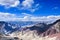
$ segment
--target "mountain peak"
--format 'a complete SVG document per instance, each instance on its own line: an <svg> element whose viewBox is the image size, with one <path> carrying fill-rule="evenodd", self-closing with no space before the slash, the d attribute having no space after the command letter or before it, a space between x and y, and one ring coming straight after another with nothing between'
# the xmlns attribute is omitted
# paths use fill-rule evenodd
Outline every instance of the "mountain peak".
<svg viewBox="0 0 60 40"><path fill-rule="evenodd" d="M53 23L56 24L58 22L60 22L60 19L57 20Z"/></svg>

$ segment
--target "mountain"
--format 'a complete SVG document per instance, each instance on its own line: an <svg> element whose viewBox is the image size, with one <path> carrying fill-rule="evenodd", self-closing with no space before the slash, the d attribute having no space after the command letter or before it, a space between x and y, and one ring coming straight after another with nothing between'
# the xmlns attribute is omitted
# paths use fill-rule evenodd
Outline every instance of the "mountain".
<svg viewBox="0 0 60 40"><path fill-rule="evenodd" d="M35 31L33 30L37 31L38 34L42 33L46 31L48 27L47 28L47 24L43 23L39 23L31 27L29 27L23 28L23 32L24 31L28 29L32 31Z"/></svg>
<svg viewBox="0 0 60 40"><path fill-rule="evenodd" d="M47 23L38 23L33 25L33 26L27 26L27 27L23 27L22 29L21 27L16 27L16 28L12 27L13 24L11 24L10 22L8 23L8 22L4 22L4 21L2 21L0 22L0 34L2 35L2 34L4 34L5 30L8 32L9 31L10 34L9 35L6 35L2 37L6 37L6 39L9 37L10 39L11 37L14 38L15 37L19 38L19 40L60 40L59 38L60 38L60 19L55 21L56 21L50 24L47 24ZM6 37L6 36L8 36L8 37ZM4 30L4 29L6 29ZM7 33L8 34L8 33Z"/></svg>
<svg viewBox="0 0 60 40"><path fill-rule="evenodd" d="M15 31L19 30L20 31L22 26L22 28L28 26L32 26L32 25L37 23L38 22L26 21L18 21L20 22L16 21L8 21L10 22L6 21L0 21L0 25L2 26L1 29L2 29L2 33L7 34L9 34Z"/></svg>
<svg viewBox="0 0 60 40"><path fill-rule="evenodd" d="M39 23L31 27L27 27L22 30L26 31L24 29L28 30L26 29L28 29L32 31L34 30L39 34L37 35L41 35L45 36L55 34L60 32L60 19L58 20L53 23L49 24L43 23Z"/></svg>
<svg viewBox="0 0 60 40"><path fill-rule="evenodd" d="M20 30L20 27L12 28L16 26L13 26L13 24L7 22L1 21L0 22L0 32L4 34L8 34L18 30L19 28Z"/></svg>
<svg viewBox="0 0 60 40"><path fill-rule="evenodd" d="M55 34L60 32L60 19L51 24L48 24L49 29L45 32L44 31L43 36L45 33L45 37L46 35L50 35Z"/></svg>
<svg viewBox="0 0 60 40"><path fill-rule="evenodd" d="M60 38L59 34L60 36L60 19L58 20L57 20L54 22L50 24L43 23L39 23L34 25L30 27L26 27L21 29L21 31L16 31L9 35L11 36L15 36L23 40L58 40L59 39L60 40L59 38Z"/></svg>

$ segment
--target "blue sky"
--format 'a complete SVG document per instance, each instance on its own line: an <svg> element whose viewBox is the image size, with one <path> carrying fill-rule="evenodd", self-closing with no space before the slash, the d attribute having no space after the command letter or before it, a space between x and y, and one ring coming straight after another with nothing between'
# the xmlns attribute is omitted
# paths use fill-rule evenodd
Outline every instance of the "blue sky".
<svg viewBox="0 0 60 40"><path fill-rule="evenodd" d="M0 1L0 16L1 16L1 19L0 20L4 20L5 19L7 20L7 16L8 18L11 21L12 18L13 20L20 20L21 21L21 20L32 20L33 19L33 20L47 20L48 19L48 16L51 19L51 17L57 19L60 18L60 0L2 0ZM43 19L42 17L44 17ZM36 19L33 18L36 18ZM3 17L2 16L3 16ZM3 19L2 19L3 18ZM10 19L9 18L10 18ZM38 18L39 18L39 19ZM41 19L40 18L41 18ZM46 18L46 19L45 18Z"/></svg>

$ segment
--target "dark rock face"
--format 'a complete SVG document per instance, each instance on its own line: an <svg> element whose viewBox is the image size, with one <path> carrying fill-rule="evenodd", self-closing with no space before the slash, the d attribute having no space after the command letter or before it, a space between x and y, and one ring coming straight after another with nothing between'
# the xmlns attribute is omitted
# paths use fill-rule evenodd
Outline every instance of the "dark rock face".
<svg viewBox="0 0 60 40"><path fill-rule="evenodd" d="M35 30L37 33L39 35L44 37L45 36L55 34L60 32L60 19L51 24L48 24L48 25L44 23L39 23L31 27L27 27L22 30L24 31L28 29L31 31Z"/></svg>

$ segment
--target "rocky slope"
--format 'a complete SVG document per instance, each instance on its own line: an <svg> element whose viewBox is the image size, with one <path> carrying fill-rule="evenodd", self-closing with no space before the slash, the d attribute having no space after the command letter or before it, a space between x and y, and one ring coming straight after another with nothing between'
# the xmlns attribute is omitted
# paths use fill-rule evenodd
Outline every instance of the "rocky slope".
<svg viewBox="0 0 60 40"><path fill-rule="evenodd" d="M40 23L34 25L34 26L31 26L31 27L26 27L21 29L21 31L18 30L14 32L12 34L9 34L8 36L3 36L3 37L1 36L0 39L2 40L5 40L6 39L6 40L9 40L11 38L11 40L16 40L17 39L17 40L60 40L60 19L50 24ZM1 37L3 38L1 39ZM9 39L7 39L8 37ZM14 39L15 37L16 39ZM4 38L6 38L4 39ZM12 38L11 37L12 37Z"/></svg>
<svg viewBox="0 0 60 40"><path fill-rule="evenodd" d="M22 40L60 40L59 38L60 38L59 34L60 36L60 19L54 22L55 23L47 24L43 23L39 23L31 27L26 27L21 30L21 32L17 31L9 35L12 36L17 37L21 39Z"/></svg>

